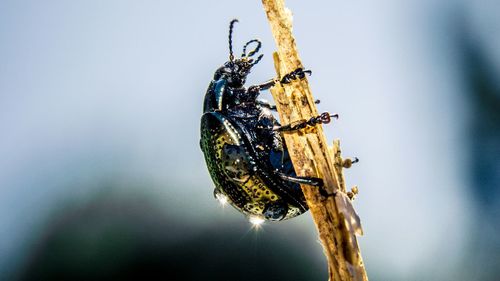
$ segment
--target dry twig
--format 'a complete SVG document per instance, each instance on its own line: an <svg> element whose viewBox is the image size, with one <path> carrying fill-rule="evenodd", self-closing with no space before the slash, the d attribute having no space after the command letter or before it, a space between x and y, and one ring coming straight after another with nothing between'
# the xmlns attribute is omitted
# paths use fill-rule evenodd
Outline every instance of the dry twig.
<svg viewBox="0 0 500 281"><path fill-rule="evenodd" d="M349 166L340 155L339 141L335 141L333 147L329 148L321 126L317 124L315 128L297 133L285 133L285 140L298 176L309 176L323 178L327 192L335 195L326 199L320 195L317 188L306 185L301 185L306 198L328 261L330 281L368 280L357 242L356 235L362 235L360 221L351 204L350 199L346 192L342 170L344 166ZM284 0L262 0L278 49L274 56L276 70L279 78L303 65L298 56L294 37L292 35L292 18L291 13L284 5ZM282 124L287 124L302 119L307 119L318 114L317 110L306 79L302 79L285 85L278 84L270 90L276 102ZM349 195L353 195L357 190L353 190Z"/></svg>

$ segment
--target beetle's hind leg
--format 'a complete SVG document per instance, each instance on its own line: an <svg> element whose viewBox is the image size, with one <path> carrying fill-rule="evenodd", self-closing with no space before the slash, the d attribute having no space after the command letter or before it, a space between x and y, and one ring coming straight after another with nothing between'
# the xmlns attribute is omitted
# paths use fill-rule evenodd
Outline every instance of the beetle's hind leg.
<svg viewBox="0 0 500 281"><path fill-rule="evenodd" d="M308 120L300 120L286 125L278 126L274 126L273 130L282 132L286 132L295 131L306 128L306 127L310 127L314 126L318 124L326 124L330 123L332 117L333 118L338 119L338 114L335 114L331 115L327 112L325 112L320 115L315 117L313 117Z"/></svg>
<svg viewBox="0 0 500 281"><path fill-rule="evenodd" d="M300 184L305 184L315 186L323 186L323 181L321 178L309 177L303 177L287 175L283 173L278 173L279 177L284 180L295 183Z"/></svg>
<svg viewBox="0 0 500 281"><path fill-rule="evenodd" d="M283 180L294 183L301 184L305 184L318 187L319 189L320 194L324 197L329 197L333 195L333 196L336 194L330 194L325 190L323 181L321 178L311 177L303 177L286 175L286 174L278 172L278 176Z"/></svg>

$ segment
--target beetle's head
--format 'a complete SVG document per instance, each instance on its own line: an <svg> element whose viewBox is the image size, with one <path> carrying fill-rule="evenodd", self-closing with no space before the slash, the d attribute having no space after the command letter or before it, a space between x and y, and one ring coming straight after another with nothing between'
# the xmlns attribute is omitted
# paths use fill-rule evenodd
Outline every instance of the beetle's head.
<svg viewBox="0 0 500 281"><path fill-rule="evenodd" d="M251 58L260 50L262 44L259 39L254 39L249 41L244 45L242 54L240 58L235 58L233 53L232 46L232 36L234 24L239 21L237 19L233 19L230 23L229 36L229 60L222 67L218 69L217 74L222 75L226 77L229 85L233 87L241 87L245 84L246 78L250 72L252 67L258 63L262 59L263 55L259 55L256 59ZM256 43L256 48L247 53L247 48L252 43Z"/></svg>

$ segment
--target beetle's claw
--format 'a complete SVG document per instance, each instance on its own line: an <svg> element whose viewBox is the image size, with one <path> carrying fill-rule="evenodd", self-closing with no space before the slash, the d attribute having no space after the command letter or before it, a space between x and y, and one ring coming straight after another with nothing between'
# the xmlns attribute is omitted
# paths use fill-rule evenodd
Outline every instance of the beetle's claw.
<svg viewBox="0 0 500 281"><path fill-rule="evenodd" d="M315 118L317 123L327 124L331 122L331 118L339 119L338 118L338 114L335 114L331 115L327 112L325 112Z"/></svg>
<svg viewBox="0 0 500 281"><path fill-rule="evenodd" d="M330 123L331 119L330 117L331 117L329 113L327 112L322 113L319 117L318 115L318 120L319 122L317 123L321 123L326 124Z"/></svg>

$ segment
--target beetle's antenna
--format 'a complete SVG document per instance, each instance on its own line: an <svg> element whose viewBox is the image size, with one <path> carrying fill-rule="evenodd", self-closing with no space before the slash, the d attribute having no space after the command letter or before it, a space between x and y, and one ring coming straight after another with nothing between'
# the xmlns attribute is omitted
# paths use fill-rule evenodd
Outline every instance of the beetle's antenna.
<svg viewBox="0 0 500 281"><path fill-rule="evenodd" d="M244 45L243 50L242 57L250 57L252 56L260 50L262 44L260 40L258 39L254 39L249 41ZM255 49L251 51L247 56L246 52L246 49L249 44L254 43L254 42L258 44L257 45Z"/></svg>
<svg viewBox="0 0 500 281"><path fill-rule="evenodd" d="M255 61L255 62L252 63L252 66L256 65L263 57L265 55L262 54L260 55L259 56Z"/></svg>
<svg viewBox="0 0 500 281"><path fill-rule="evenodd" d="M232 21L231 19L229 30L229 38L228 36L229 44L229 53L230 51L229 58L232 63L234 59L234 58L232 46L232 38L233 28L235 23L238 22L238 19L233 19Z"/></svg>

